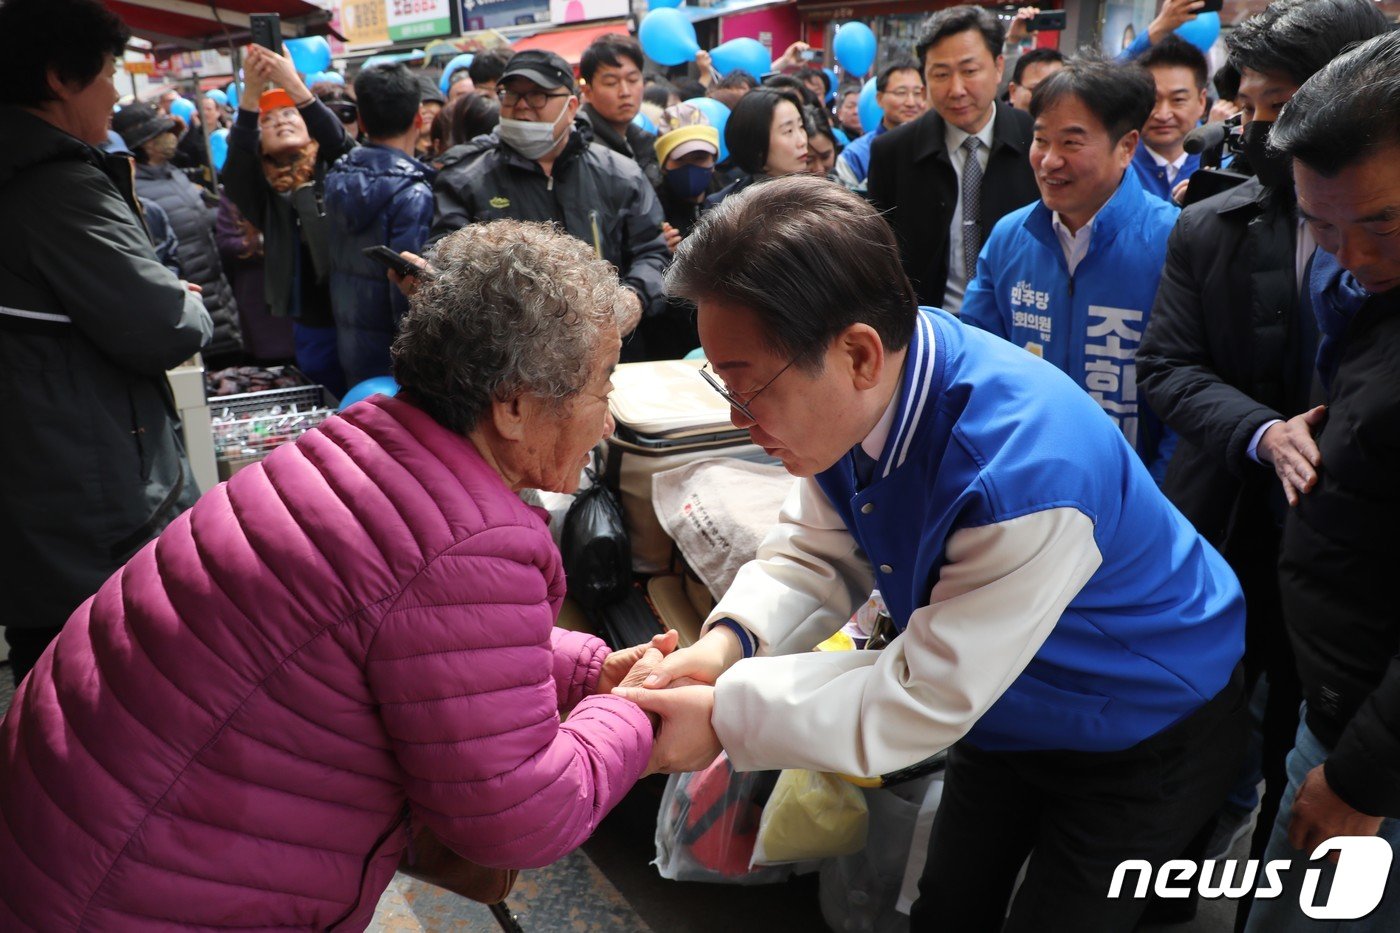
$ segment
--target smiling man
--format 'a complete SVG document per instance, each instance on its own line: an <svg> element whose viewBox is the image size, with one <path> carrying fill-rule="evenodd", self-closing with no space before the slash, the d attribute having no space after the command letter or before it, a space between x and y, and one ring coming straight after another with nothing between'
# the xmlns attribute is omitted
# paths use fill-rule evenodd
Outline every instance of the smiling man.
<svg viewBox="0 0 1400 933"><path fill-rule="evenodd" d="M1321 336L1317 362L1328 405L1327 420L1317 433L1322 465L1318 482L1287 515L1279 568L1283 613L1296 653L1305 701L1295 745L1287 760L1288 784L1263 858L1302 861L1326 840L1339 836L1380 836L1391 849L1389 876L1380 902L1349 930L1390 931L1400 927L1400 759L1400 669L1395 660L1400 624L1394 604L1393 536L1400 514L1394 479L1400 472L1400 451L1395 444L1400 421L1400 267L1400 33L1390 31L1340 56L1308 80L1281 111L1269 137L1275 154L1291 162L1298 206L1321 247L1313 261L1311 291ZM1298 909L1296 872L1289 872L1291 889L1275 899L1255 901L1246 930L1288 933L1317 928ZM1324 859L1314 862L1330 886L1334 865Z"/></svg>
<svg viewBox="0 0 1400 933"><path fill-rule="evenodd" d="M1138 62L1152 77L1155 87L1155 102L1149 118L1142 128L1142 137L1132 163L1144 190L1170 202L1173 188L1190 177L1199 165L1199 154L1186 153L1184 139L1200 122L1206 111L1207 61L1196 47L1174 35L1153 46Z"/></svg>
<svg viewBox="0 0 1400 933"><path fill-rule="evenodd" d="M1165 462L1160 424L1138 400L1133 357L1145 329L1177 211L1171 204L1148 195L1129 166L1153 102L1152 79L1140 67L1072 59L1064 69L1042 82L1031 101L1031 114L1035 121L1030 159L1042 201L1009 214L997 224L979 258L976 277L969 286L962 313L965 323L987 330L1056 365L1082 386L1110 416L1160 480Z"/></svg>
<svg viewBox="0 0 1400 933"><path fill-rule="evenodd" d="M1220 801L1239 763L1244 709L1236 666L1242 650L1244 605L1229 569L1160 494L1117 429L1085 394L1051 366L940 311L918 309L889 228L871 206L835 183L799 176L772 180L726 199L681 245L667 284L697 302L700 338L734 422L798 478L775 527L709 618L699 642L668 657L632 700L662 717L653 770L699 770L724 746L738 770L797 767L874 777L910 766L951 745L946 781L911 930L1000 930L1019 867L1030 857L1005 930L1130 930L1146 902L1106 898L1114 867L1125 858L1171 858ZM899 635L882 651L811 652L867 599L878 586ZM686 676L701 685L666 686Z"/></svg>

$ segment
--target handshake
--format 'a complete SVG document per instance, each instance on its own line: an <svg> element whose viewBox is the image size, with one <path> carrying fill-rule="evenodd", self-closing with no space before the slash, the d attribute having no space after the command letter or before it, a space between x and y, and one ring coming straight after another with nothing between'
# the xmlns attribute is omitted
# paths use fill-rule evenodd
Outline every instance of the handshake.
<svg viewBox="0 0 1400 933"><path fill-rule="evenodd" d="M692 646L677 650L677 633L672 631L653 637L650 642L612 653L604 662L597 693L610 692L631 701L647 713L655 730L655 742L645 774L698 771L708 766L723 749L710 721L714 706L714 685L720 675L743 656L737 635L721 625L708 632Z"/></svg>

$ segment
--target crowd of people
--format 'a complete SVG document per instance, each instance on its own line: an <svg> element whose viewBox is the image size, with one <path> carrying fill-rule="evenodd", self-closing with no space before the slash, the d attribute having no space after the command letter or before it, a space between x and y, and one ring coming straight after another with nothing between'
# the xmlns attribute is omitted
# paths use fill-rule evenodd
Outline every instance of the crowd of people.
<svg viewBox="0 0 1400 933"><path fill-rule="evenodd" d="M0 927L43 930L194 925L361 927L421 831L482 866L546 865L579 845L643 774L701 770L723 749L738 770L802 768L874 778L951 750L911 927L917 930L1125 930L1182 902L1107 894L1125 862L1212 864L1254 823L1252 857L1294 863L1279 891L1241 900L1239 927L1252 933L1309 929L1308 886L1330 885L1346 836L1400 845L1400 630L1387 584L1400 413L1400 33L1370 0L1276 0L1229 31L1222 68L1172 31L1201 11L1201 0L1170 0L1118 59L1022 47L1030 7L1007 23L984 6L953 6L930 15L913 52L874 74L879 124L861 127L859 88L833 85L795 43L763 75L717 74L703 51L686 75L660 75L630 35L602 35L572 65L553 51L492 49L439 76L394 63L361 69L350 84L306 83L288 56L249 46L237 110L208 95L186 121L163 99L113 108L128 29L97 0L2 0L0 16L0 396L11 402L13 442L0 487L4 628L18 693L0 731ZM615 428L607 399L618 362L681 358L699 349L736 425L798 479L777 524L687 649L670 635L620 651L553 626L566 588L559 553L526 490L576 491L590 451ZM401 392L361 403L202 497L192 478L165 372L199 351L209 360L289 360L334 394L391 375ZM898 635L881 651L811 652L877 590ZM1357 929L1400 926L1400 884L1388 885ZM391 271L364 251L385 246L413 271ZM226 130L228 158L216 169L208 144Z"/></svg>

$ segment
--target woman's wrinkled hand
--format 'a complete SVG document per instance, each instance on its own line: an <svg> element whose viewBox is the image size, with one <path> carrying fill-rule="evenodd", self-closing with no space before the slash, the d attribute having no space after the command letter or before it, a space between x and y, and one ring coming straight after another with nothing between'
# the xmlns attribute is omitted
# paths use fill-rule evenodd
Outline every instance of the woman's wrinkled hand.
<svg viewBox="0 0 1400 933"><path fill-rule="evenodd" d="M713 685L726 670L742 657L742 648L734 631L722 626L716 626L690 647L673 652L661 661L640 684L647 689L658 689L698 684Z"/></svg>
<svg viewBox="0 0 1400 933"><path fill-rule="evenodd" d="M618 687L640 687L645 679L664 658L676 649L678 634L672 629L665 633L655 636L647 643L613 652L603 662L596 690L599 695L608 694Z"/></svg>

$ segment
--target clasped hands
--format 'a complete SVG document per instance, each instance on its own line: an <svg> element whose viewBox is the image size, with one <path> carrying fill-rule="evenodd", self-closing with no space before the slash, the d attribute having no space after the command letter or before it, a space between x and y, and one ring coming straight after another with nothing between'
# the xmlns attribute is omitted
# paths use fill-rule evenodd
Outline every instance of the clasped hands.
<svg viewBox="0 0 1400 933"><path fill-rule="evenodd" d="M674 631L653 638L649 643L615 652L606 660L599 681L598 693L609 691L632 702L648 713L657 731L646 774L697 771L707 767L723 749L711 722L714 705L714 685L720 675L743 655L736 635L726 627L714 628L692 646L677 650Z"/></svg>

